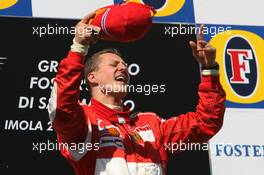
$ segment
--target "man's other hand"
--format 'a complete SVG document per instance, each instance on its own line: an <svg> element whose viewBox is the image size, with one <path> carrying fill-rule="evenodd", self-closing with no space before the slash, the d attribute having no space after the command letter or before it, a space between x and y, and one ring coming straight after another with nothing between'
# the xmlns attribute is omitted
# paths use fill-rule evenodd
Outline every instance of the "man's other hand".
<svg viewBox="0 0 264 175"><path fill-rule="evenodd" d="M192 49L193 54L197 61L205 67L211 67L216 65L216 60L215 62L216 56L216 48L212 46L212 45L207 42L203 40L203 31L204 25L201 25L200 28L199 33L197 39L197 43L196 43L193 41L191 41L189 42L190 46Z"/></svg>
<svg viewBox="0 0 264 175"><path fill-rule="evenodd" d="M76 32L75 34L75 38L74 38L76 42L83 45L87 45L91 43L92 44L96 42L99 38L100 30L100 28L89 24L89 21L95 16L95 12L94 12L87 15L77 24L75 28Z"/></svg>

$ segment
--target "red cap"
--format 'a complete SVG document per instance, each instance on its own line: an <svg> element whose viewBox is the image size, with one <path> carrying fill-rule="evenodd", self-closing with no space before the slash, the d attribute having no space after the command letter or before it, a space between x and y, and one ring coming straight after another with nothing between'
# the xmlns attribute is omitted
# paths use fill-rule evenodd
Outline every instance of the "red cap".
<svg viewBox="0 0 264 175"><path fill-rule="evenodd" d="M113 5L101 8L96 11L96 15L89 23L96 26L100 27L102 31L102 38L106 40L122 42L130 42L141 39L150 29L152 25L152 16L156 13L155 9L149 6L140 3L132 2L127 1L121 4Z"/></svg>

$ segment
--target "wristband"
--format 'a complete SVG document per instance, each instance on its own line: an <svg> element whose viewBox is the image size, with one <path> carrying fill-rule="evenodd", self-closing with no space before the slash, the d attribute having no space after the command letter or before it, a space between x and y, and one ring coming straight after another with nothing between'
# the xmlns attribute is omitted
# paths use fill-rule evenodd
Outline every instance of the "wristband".
<svg viewBox="0 0 264 175"><path fill-rule="evenodd" d="M87 55L89 47L89 45L83 45L76 42L74 38L73 40L73 44L71 46L71 51L79 53L85 56Z"/></svg>
<svg viewBox="0 0 264 175"><path fill-rule="evenodd" d="M219 70L215 69L205 69L201 71L201 73L203 76L207 76L211 75L215 76L219 75Z"/></svg>

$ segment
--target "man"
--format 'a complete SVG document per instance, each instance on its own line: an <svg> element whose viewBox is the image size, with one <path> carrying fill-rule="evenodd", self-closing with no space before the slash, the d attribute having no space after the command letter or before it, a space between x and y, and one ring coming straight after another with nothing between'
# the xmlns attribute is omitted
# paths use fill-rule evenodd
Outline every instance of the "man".
<svg viewBox="0 0 264 175"><path fill-rule="evenodd" d="M125 63L118 52L114 50L104 50L95 54L85 63L85 58L90 44L95 42L95 37L92 32L88 32L83 35L76 33L71 50L66 58L61 61L56 77L49 104L49 113L52 124L57 134L59 143L71 145L75 144L85 146L74 149L67 148L61 149L62 154L68 159L77 175L107 174L120 175L132 175L137 174L156 175L165 174L168 158L174 151L170 145L175 145L181 143L199 143L206 142L219 131L222 125L225 108L224 104L225 98L225 93L220 85L218 72L219 66L215 61L216 49L203 40L202 30L198 36L197 43L191 41L190 45L197 61L203 66L201 82L199 86L199 101L197 107L196 112L191 112L166 120L162 119L154 113L142 113L130 114L129 109L122 105L122 100L127 93L124 87L129 81L129 74ZM89 106L85 105L79 103L79 88L83 72L85 72L85 77L90 86L92 98ZM76 29L85 28L93 28L95 31L95 27L87 24L94 15L93 12L77 24ZM117 86L121 88L112 88Z"/></svg>

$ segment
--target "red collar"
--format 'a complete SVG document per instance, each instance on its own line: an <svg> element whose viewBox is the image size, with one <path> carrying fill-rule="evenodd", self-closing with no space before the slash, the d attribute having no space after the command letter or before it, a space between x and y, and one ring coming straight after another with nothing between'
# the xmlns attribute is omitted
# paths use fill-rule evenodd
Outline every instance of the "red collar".
<svg viewBox="0 0 264 175"><path fill-rule="evenodd" d="M93 111L98 115L98 117L104 118L110 121L110 122L119 123L124 123L125 120L125 123L130 123L130 118L129 116L131 112L129 107L125 106L124 107L124 111L122 112L114 110L106 106L100 102L96 100L93 98L91 98L90 106Z"/></svg>

